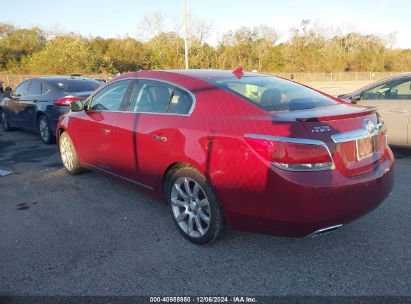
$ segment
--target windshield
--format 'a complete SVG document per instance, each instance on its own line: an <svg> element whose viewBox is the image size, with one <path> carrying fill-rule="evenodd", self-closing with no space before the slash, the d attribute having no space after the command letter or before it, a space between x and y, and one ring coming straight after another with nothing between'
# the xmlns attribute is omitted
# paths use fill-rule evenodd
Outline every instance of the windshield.
<svg viewBox="0 0 411 304"><path fill-rule="evenodd" d="M212 78L208 80L221 88L240 96L258 105L268 111L291 111L296 110L309 109L326 106L335 105L339 103L313 90L301 85L279 78L267 76L253 76L251 77L243 77L239 79L235 77L223 78Z"/></svg>

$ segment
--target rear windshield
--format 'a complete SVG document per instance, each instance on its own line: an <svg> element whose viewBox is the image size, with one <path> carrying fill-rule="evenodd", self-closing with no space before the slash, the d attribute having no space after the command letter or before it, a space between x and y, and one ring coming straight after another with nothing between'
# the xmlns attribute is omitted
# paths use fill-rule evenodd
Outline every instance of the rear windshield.
<svg viewBox="0 0 411 304"><path fill-rule="evenodd" d="M258 105L268 111L290 111L314 108L335 105L339 103L319 93L304 86L279 78L267 76L253 76L251 77L243 77L239 79L235 77L225 78L213 78L208 80L221 88L240 96Z"/></svg>
<svg viewBox="0 0 411 304"><path fill-rule="evenodd" d="M64 79L66 80L57 81L56 84L58 87L62 89L66 92L88 92L96 90L101 84L100 82L90 79Z"/></svg>

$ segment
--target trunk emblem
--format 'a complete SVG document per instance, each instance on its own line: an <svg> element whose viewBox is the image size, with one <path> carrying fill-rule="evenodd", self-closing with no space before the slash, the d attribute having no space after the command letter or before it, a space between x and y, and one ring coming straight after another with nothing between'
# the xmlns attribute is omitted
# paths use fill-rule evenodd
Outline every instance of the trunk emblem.
<svg viewBox="0 0 411 304"><path fill-rule="evenodd" d="M375 133L376 131L376 129L374 124L370 119L369 121L368 119L364 121L364 124L367 131L371 134Z"/></svg>

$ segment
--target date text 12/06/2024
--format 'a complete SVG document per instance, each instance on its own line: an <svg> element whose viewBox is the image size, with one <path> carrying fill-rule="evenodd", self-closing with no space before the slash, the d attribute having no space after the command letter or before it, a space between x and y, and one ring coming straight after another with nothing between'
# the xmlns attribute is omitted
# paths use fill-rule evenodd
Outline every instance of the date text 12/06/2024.
<svg viewBox="0 0 411 304"><path fill-rule="evenodd" d="M215 296L206 297L208 296L198 297L180 297L177 296L173 297L150 297L150 303L192 303L190 302L199 303L256 303L258 302L255 297L241 296L226 297L222 296L214 297Z"/></svg>

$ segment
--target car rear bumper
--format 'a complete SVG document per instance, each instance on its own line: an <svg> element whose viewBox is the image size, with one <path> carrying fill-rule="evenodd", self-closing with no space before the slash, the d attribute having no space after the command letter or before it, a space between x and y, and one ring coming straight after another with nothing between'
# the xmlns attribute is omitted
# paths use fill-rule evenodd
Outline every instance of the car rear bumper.
<svg viewBox="0 0 411 304"><path fill-rule="evenodd" d="M304 237L324 228L344 225L366 214L379 206L390 193L393 187L394 178L393 169L393 158L392 153L388 148L384 159L373 171L351 178L342 177L336 170L319 172L280 172L276 169L268 171L266 180L265 191L245 192L237 195L237 200L224 208L226 219L229 225L236 229L290 237Z"/></svg>

